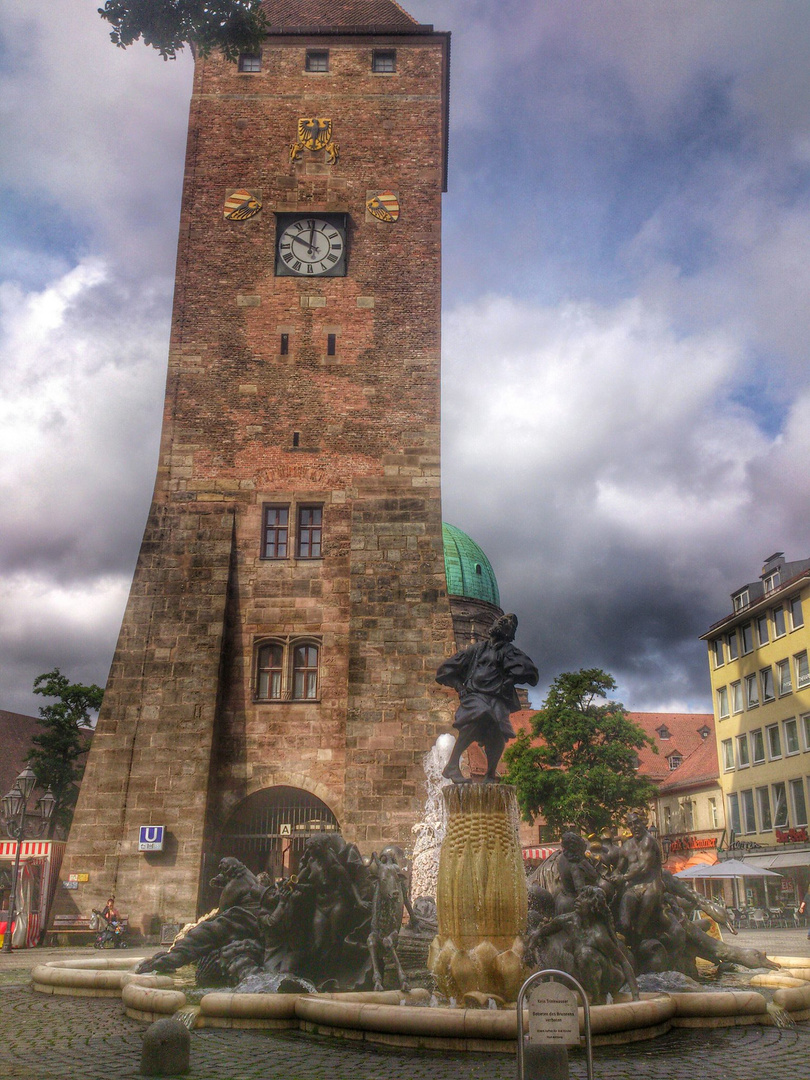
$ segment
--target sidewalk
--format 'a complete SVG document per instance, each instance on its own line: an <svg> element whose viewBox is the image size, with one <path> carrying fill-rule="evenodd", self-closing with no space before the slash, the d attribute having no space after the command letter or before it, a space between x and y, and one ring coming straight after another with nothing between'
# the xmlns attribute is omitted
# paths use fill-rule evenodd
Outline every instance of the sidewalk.
<svg viewBox="0 0 810 1080"><path fill-rule="evenodd" d="M91 947L67 949L38 949L0 955L0 1076L5 1080L137 1080L143 1025L124 1016L119 1000L51 996L32 992L27 986L29 970L39 962L95 954ZM462 1055L445 1052L396 1051L358 1043L296 1034L204 1029L192 1032L192 1067L187 1080L460 1080L515 1080L515 1059L499 1055ZM597 1080L702 1080L707 1075L724 1080L800 1080L807 1075L810 1058L810 1023L787 1029L754 1026L692 1031L680 1028L658 1039L622 1047L597 1047L593 1054ZM810 956L810 943L801 930L742 931L734 941L778 955ZM582 1054L571 1055L572 1080L586 1077ZM144 950L132 950L133 959Z"/></svg>

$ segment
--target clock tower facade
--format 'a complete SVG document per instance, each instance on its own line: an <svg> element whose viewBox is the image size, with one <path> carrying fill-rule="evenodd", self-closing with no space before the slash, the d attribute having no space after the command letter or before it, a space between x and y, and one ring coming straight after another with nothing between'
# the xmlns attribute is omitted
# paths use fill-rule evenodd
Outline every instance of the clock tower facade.
<svg viewBox="0 0 810 1080"><path fill-rule="evenodd" d="M452 720L452 702L434 682L436 667L454 647L442 548L439 447L441 198L446 176L449 35L417 23L392 0L268 0L269 32L261 52L231 65L217 55L197 60L191 104L163 432L154 497L61 874L87 874L90 880L60 894L55 910L88 914L112 893L139 929L193 918L207 902L204 885L222 854L236 854L255 871L293 872L303 843L313 831L338 829L366 853L394 840L407 847L425 795L420 758ZM142 826L163 826L163 849L139 850Z"/></svg>

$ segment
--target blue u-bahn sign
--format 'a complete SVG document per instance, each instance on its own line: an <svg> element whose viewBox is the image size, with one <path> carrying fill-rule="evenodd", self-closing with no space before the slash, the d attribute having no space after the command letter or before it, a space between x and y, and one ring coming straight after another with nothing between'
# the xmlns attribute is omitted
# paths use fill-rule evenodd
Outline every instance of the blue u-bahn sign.
<svg viewBox="0 0 810 1080"><path fill-rule="evenodd" d="M162 825L147 825L139 827L139 836L138 851L159 851L163 850L164 842L164 835L165 827Z"/></svg>

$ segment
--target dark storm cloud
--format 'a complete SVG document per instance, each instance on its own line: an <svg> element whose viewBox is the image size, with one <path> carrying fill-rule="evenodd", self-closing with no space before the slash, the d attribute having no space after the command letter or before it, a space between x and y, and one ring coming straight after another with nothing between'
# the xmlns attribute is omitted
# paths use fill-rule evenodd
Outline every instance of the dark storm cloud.
<svg viewBox="0 0 810 1080"><path fill-rule="evenodd" d="M473 535L493 560L505 605L519 611L521 645L538 658L546 684L561 670L601 665L618 677L620 698L631 708L708 708L708 672L699 633L728 610L730 590L756 575L763 556L779 548L793 558L807 557L810 397L804 344L810 337L810 85L805 74L810 8L793 0L644 0L406 0L404 6L421 20L452 31L450 192L445 197L444 516ZM0 644L4 709L36 711L32 677L57 665L76 679L105 681L153 484L161 411L191 65L189 56L167 65L148 49L114 50L92 3L65 0L46 9L7 5L0 14L0 97L3 107L2 211L11 221L0 242L0 489L6 518L0 536Z"/></svg>

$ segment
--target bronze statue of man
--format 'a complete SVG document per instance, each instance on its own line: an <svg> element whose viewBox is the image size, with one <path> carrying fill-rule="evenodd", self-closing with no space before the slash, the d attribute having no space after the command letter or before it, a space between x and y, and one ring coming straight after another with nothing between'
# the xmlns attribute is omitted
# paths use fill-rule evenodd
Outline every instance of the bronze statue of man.
<svg viewBox="0 0 810 1080"><path fill-rule="evenodd" d="M436 677L438 683L455 688L459 696L459 706L455 715L454 726L459 732L454 749L442 774L457 784L471 782L461 772L459 762L462 753L475 741L483 747L487 758L486 782L496 782L496 769L507 741L516 737L509 716L521 708L515 688L517 684L537 685L539 677L537 668L531 659L513 644L518 622L515 614L505 614L495 621L486 640L469 646L440 665Z"/></svg>

